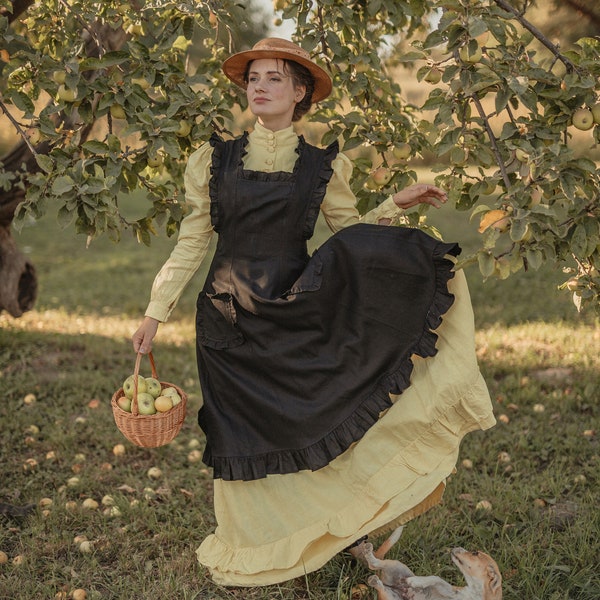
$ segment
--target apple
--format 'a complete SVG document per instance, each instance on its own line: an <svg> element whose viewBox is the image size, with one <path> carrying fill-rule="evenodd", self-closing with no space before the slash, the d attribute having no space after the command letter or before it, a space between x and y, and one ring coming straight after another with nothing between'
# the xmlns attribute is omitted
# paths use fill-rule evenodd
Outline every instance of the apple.
<svg viewBox="0 0 600 600"><path fill-rule="evenodd" d="M73 102L76 100L77 96L76 90L68 88L63 84L61 84L58 89L58 98L66 102Z"/></svg>
<svg viewBox="0 0 600 600"><path fill-rule="evenodd" d="M147 164L149 167L156 168L160 167L163 163L163 159L161 155L159 154L154 154L156 155L148 156L147 160Z"/></svg>
<svg viewBox="0 0 600 600"><path fill-rule="evenodd" d="M179 127L177 131L176 132L177 135L181 137L185 137L189 135L192 129L192 125L189 121L185 120L181 120L179 123Z"/></svg>
<svg viewBox="0 0 600 600"><path fill-rule="evenodd" d="M432 84L436 84L440 82L442 77L442 71L436 67L432 67L427 73L424 78L424 82L425 81Z"/></svg>
<svg viewBox="0 0 600 600"><path fill-rule="evenodd" d="M145 378L146 387L146 391L152 395L155 398L161 395L161 391L162 387L160 382L156 378L150 377Z"/></svg>
<svg viewBox="0 0 600 600"><path fill-rule="evenodd" d="M482 56L482 50L478 43L473 44L473 42L466 44L459 49L459 56L462 61L466 63L473 64L479 62Z"/></svg>
<svg viewBox="0 0 600 600"><path fill-rule="evenodd" d="M497 209L489 211L483 215L480 221L480 225L478 229L479 233L485 232L488 228L492 227L501 232L506 231L510 225L509 212L505 210Z"/></svg>
<svg viewBox="0 0 600 600"><path fill-rule="evenodd" d="M124 109L121 105L117 104L114 104L110 106L110 113L113 118L118 119L125 119L126 117L126 113Z"/></svg>
<svg viewBox="0 0 600 600"><path fill-rule="evenodd" d="M144 90L148 89L151 85L149 81L144 77L138 77L136 78L132 78L131 82L138 85Z"/></svg>
<svg viewBox="0 0 600 600"><path fill-rule="evenodd" d="M585 131L590 129L594 124L594 117L592 111L588 109L584 108L580 108L573 113L572 119L572 123L574 127L580 130Z"/></svg>
<svg viewBox="0 0 600 600"><path fill-rule="evenodd" d="M130 375L123 383L122 387L125 394L130 400L133 396L135 388L135 384L134 375ZM138 376L138 393L142 393L147 391L147 387L146 385L145 378L139 375Z"/></svg>
<svg viewBox="0 0 600 600"><path fill-rule="evenodd" d="M392 177L392 174L390 170L384 167L380 167L374 171L372 175L373 180L378 186L382 186L388 184Z"/></svg>
<svg viewBox="0 0 600 600"><path fill-rule="evenodd" d="M594 121L596 124L600 124L600 103L596 103L596 104L592 106L590 110L591 110L593 117Z"/></svg>
<svg viewBox="0 0 600 600"><path fill-rule="evenodd" d="M409 143L404 142L399 144L392 149L392 153L394 157L398 160L402 160L406 159L410 157L412 152L412 149Z"/></svg>
<svg viewBox="0 0 600 600"><path fill-rule="evenodd" d="M58 70L60 71L54 71L52 75L52 79L58 84L64 84L66 80L67 75L66 71L62 70Z"/></svg>
<svg viewBox="0 0 600 600"><path fill-rule="evenodd" d="M169 411L173 406L173 397L169 396L161 395L156 398L154 402L155 407L157 411L163 413Z"/></svg>
<svg viewBox="0 0 600 600"><path fill-rule="evenodd" d="M523 149L519 148L518 147L515 151L515 156L518 161L522 162L526 162L528 159L528 155Z"/></svg>
<svg viewBox="0 0 600 600"><path fill-rule="evenodd" d="M152 415L156 413L156 409L154 403L154 397L150 394L146 392L138 393L137 398L138 411L140 415Z"/></svg>
<svg viewBox="0 0 600 600"><path fill-rule="evenodd" d="M127 412L131 412L131 399L124 395L118 398L117 401L118 406L124 411Z"/></svg>
<svg viewBox="0 0 600 600"><path fill-rule="evenodd" d="M172 387L168 387L163 390L162 391L162 395L171 397L173 401L173 406L175 406L181 402L181 397L179 393L176 388Z"/></svg>

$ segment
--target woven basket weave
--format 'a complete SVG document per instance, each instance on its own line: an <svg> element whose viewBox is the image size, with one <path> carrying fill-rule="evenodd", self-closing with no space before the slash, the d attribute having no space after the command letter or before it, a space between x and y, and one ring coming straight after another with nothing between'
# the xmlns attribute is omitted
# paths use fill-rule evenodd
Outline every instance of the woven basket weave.
<svg viewBox="0 0 600 600"><path fill-rule="evenodd" d="M135 388L131 404L131 412L123 411L116 402L124 393L122 386L113 394L111 404L116 425L127 439L138 446L149 448L159 447L168 443L176 437L180 430L185 419L187 396L177 385L159 380L152 352L148 354L152 370L152 377L160 381L162 390L168 387L174 387L181 397L181 402L167 412L150 415L140 415L138 410L137 397L137 384L142 354L138 353L135 364L134 375Z"/></svg>

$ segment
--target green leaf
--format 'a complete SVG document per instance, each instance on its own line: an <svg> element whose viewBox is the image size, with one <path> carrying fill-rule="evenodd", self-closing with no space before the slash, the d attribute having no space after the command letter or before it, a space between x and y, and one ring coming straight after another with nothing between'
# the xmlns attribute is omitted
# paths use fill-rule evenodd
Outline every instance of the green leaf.
<svg viewBox="0 0 600 600"><path fill-rule="evenodd" d="M75 183L71 177L67 175L61 175L56 178L51 186L51 190L54 195L60 196L73 190Z"/></svg>
<svg viewBox="0 0 600 600"><path fill-rule="evenodd" d="M105 143L101 142L97 140L90 140L81 145L84 149L93 154L97 154L102 155L109 151L109 146Z"/></svg>
<svg viewBox="0 0 600 600"><path fill-rule="evenodd" d="M54 169L54 163L53 159L49 156L41 154L36 154L35 157L36 162L41 169L47 173L51 173Z"/></svg>
<svg viewBox="0 0 600 600"><path fill-rule="evenodd" d="M493 275L495 270L495 261L494 257L490 253L484 252L478 252L477 258L479 269L482 275L487 278Z"/></svg>

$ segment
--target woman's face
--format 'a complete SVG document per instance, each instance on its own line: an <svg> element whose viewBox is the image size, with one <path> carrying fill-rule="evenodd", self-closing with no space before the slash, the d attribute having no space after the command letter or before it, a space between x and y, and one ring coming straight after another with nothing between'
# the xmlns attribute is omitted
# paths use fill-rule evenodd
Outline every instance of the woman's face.
<svg viewBox="0 0 600 600"><path fill-rule="evenodd" d="M295 106L304 97L305 91L304 86L295 86L291 74L285 72L284 61L276 59L256 59L249 65L248 80L246 92L250 110L264 125L273 129L285 128L291 124Z"/></svg>

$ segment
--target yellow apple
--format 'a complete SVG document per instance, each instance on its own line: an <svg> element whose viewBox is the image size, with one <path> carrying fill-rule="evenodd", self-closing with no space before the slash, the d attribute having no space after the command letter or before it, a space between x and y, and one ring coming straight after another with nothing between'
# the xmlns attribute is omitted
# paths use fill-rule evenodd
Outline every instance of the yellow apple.
<svg viewBox="0 0 600 600"><path fill-rule="evenodd" d="M163 413L169 411L173 406L173 401L172 397L163 395L157 397L154 402L155 407L158 412Z"/></svg>
<svg viewBox="0 0 600 600"><path fill-rule="evenodd" d="M572 123L574 127L580 130L585 131L590 129L594 124L594 117L592 111L588 109L584 108L580 108L573 113L572 118Z"/></svg>
<svg viewBox="0 0 600 600"><path fill-rule="evenodd" d="M179 404L182 400L182 399L179 393L176 388L172 387L168 387L162 390L162 395L168 396L172 398L173 406L175 406Z"/></svg>
<svg viewBox="0 0 600 600"><path fill-rule="evenodd" d="M483 215L480 221L480 225L478 229L479 233L485 232L488 228L492 227L501 232L506 231L510 225L509 212L502 209L495 209L489 211Z"/></svg>
<svg viewBox="0 0 600 600"><path fill-rule="evenodd" d="M594 121L596 124L600 124L600 103L596 103L596 104L592 106L590 110L591 110L593 117Z"/></svg>

